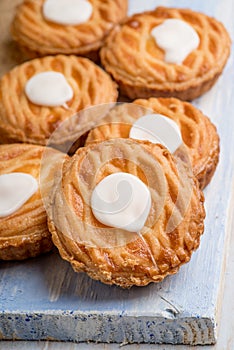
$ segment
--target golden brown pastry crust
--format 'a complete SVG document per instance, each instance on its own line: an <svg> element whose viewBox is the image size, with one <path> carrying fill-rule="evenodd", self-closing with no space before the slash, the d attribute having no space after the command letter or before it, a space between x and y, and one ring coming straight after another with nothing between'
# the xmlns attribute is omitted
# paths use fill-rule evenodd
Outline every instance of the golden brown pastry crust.
<svg viewBox="0 0 234 350"><path fill-rule="evenodd" d="M126 23L121 26L117 26L110 34L105 45L101 51L101 60L104 67L113 77L119 85L121 94L128 96L130 99L156 97L175 97L185 100L191 100L199 96L209 90L222 72L230 53L231 40L226 30L222 24L216 20L203 14L187 9L182 9L159 7L153 11L137 14L129 18ZM150 33L155 26L161 24L166 18L176 18L184 20L196 30L200 38L200 46L188 56L181 65L169 64L164 61L164 53L156 44Z"/></svg>
<svg viewBox="0 0 234 350"><path fill-rule="evenodd" d="M189 180L192 187L182 219L176 228L169 232L165 231L171 215L175 215L172 221L177 219L176 213L182 212L174 210L176 201L180 195L183 202L180 191L182 179L179 175L179 167L184 165L176 164L171 154L163 146L127 139L115 139L81 148L76 153L64 166L62 176L61 187L56 188L50 204L49 226L54 244L58 247L61 257L70 262L76 272L85 271L91 278L99 280L107 284L116 284L124 288L134 285L142 286L152 282L159 282L166 276L177 272L182 263L189 261L192 253L199 245L200 237L203 232L204 226L203 222L205 215L203 203L204 198L196 179L192 176ZM88 199L81 195L85 185L89 188L98 183L106 176L121 171L135 175L148 185L148 180L141 168L144 164L148 167L150 163L151 156L155 173L148 169L153 178L158 176L158 171L155 164L159 164L163 170L166 181L166 190L164 206L160 207L160 213L158 220L154 221L157 210L157 201L154 196L154 191L161 191L150 187L152 198L151 210L146 223L147 230L144 236L148 249L139 237L138 237L124 245L108 248L86 244L77 238L80 234L84 234L85 240L88 235L91 226L97 233L101 229L101 238L109 235L109 228L103 225L95 219L90 208ZM153 263L149 251L153 254L157 267ZM139 161L138 166L133 160ZM120 229L115 234L120 235ZM80 226L76 227L78 221ZM76 228L80 227L80 232Z"/></svg>
<svg viewBox="0 0 234 350"><path fill-rule="evenodd" d="M207 116L206 116L198 109L190 103L181 101L174 98L151 98L147 100L135 100L134 103L138 104L151 109L155 112L168 116L175 121L179 125L184 143L187 147L191 161L193 171L199 182L201 189L204 189L210 182L213 176L219 161L220 147L219 136L216 127Z"/></svg>
<svg viewBox="0 0 234 350"><path fill-rule="evenodd" d="M27 62L14 68L0 79L0 143L10 143L21 142L34 144L45 145L53 132L63 121L85 108L94 105L116 101L118 94L115 83L111 79L108 74L88 59L79 57L58 55L59 56L49 56ZM63 74L74 91L74 96L67 104L68 108L60 107L46 107L38 106L30 102L24 91L25 84L32 76L38 73L51 70L59 72Z"/></svg>
<svg viewBox="0 0 234 350"><path fill-rule="evenodd" d="M38 190L23 206L14 213L6 217L0 218L0 259L7 260L22 260L28 258L34 257L51 250L53 246L50 234L47 227L47 217L41 196L40 190ZM0 145L0 175L15 172L21 172L29 174L36 178L39 183L39 179L42 155L45 149L44 147L24 144L12 144L10 145ZM52 154L57 155L60 153L51 149Z"/></svg>
<svg viewBox="0 0 234 350"><path fill-rule="evenodd" d="M128 0L89 0L93 6L93 14L90 20L82 24L74 26L66 26L53 23L44 19L42 13L43 4L45 0L24 0L22 4L18 6L11 28L13 38L15 39L23 50L31 58L39 56L62 54L72 54L85 56L96 61L99 57L98 52L110 30L117 24L122 23L127 14Z"/></svg>
<svg viewBox="0 0 234 350"><path fill-rule="evenodd" d="M132 104L128 105L121 105L116 107L101 121L100 125L90 131L86 140L86 145L98 141L102 141L113 138L128 138L131 126L139 117L145 114L153 112L167 116L173 120L179 125L184 143L187 147L194 173L198 179L202 189L209 183L216 169L219 159L219 137L217 133L217 129L208 117L204 116L204 114L190 103L173 98L151 98L147 100L141 99L133 101L136 104L145 107L142 111L134 110Z"/></svg>

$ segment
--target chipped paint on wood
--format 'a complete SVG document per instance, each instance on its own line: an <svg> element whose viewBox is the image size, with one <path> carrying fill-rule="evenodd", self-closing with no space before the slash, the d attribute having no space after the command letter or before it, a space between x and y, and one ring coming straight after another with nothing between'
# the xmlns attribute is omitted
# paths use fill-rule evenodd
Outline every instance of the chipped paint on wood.
<svg viewBox="0 0 234 350"><path fill-rule="evenodd" d="M167 278L160 284L124 291L116 287L110 287L91 280L86 275L74 273L69 265L60 259L56 253L51 254L25 262L17 263L1 263L0 278L0 338L5 339L48 339L72 341L87 341L128 343L135 342L185 344L211 344L215 342L216 334L217 315L220 308L221 288L224 273L225 249L228 238L228 214L233 183L234 161L234 139L233 135L234 125L234 81L233 76L234 62L233 53L222 76L212 90L193 103L205 112L217 126L221 139L221 156L219 166L212 182L205 191L207 215L205 232L199 250L194 254L190 263L182 267L178 274ZM232 0L197 0L185 1L167 0L160 3L167 6L187 7L204 12L219 19L224 22L232 37L234 37L234 24L233 20L234 4ZM140 11L145 8L149 9L160 4L155 0L144 2L140 0L130 0L130 11ZM2 0L0 13L4 15L7 10L7 0ZM12 1L10 8L12 12Z"/></svg>

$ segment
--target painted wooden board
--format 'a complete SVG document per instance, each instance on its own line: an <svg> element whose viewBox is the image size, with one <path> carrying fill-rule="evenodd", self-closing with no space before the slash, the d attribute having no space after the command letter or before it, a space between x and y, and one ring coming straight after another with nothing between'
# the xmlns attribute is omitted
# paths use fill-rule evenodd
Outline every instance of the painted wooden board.
<svg viewBox="0 0 234 350"><path fill-rule="evenodd" d="M41 340L46 339L81 342L86 341L128 343L134 342L143 343L200 344L213 344L216 340L222 293L222 284L225 267L225 253L228 242L228 211L231 198L234 170L233 164L234 160L234 64L233 53L224 73L212 90L194 103L206 113L218 127L221 138L221 159L215 176L210 186L205 190L207 214L205 231L199 250L194 254L190 263L182 267L177 275L169 277L162 283L142 288L136 288L126 291L116 287L110 287L91 280L83 274L76 274L66 262L62 261L56 252L42 257L19 263L0 263L0 338L7 339ZM170 6L187 7L213 15L223 21L234 38L233 20L234 6L233 0L191 0L188 5L187 0L164 0L161 4ZM159 6L159 1L130 0L130 13ZM9 9L13 11L13 4L20 1L0 1L0 17L10 18ZM2 71L13 64L14 58L8 61L2 49L0 59ZM13 46L3 38L4 50L11 52ZM4 23L0 21L1 29Z"/></svg>
<svg viewBox="0 0 234 350"><path fill-rule="evenodd" d="M234 268L234 259L233 255L234 245L234 235L230 235L230 244L228 244L228 252L227 267L225 273L225 277L224 292L222 302L222 306L220 322L220 327L217 342L215 345L199 346L190 347L194 350L202 349L203 350L234 350L234 335L233 331L234 327L234 301L233 297L234 289L234 276L233 272ZM120 344L105 344L101 343L97 344L91 343L78 343L64 342L42 341L0 341L0 350L56 350L120 350ZM136 344L124 345L124 350L176 350L188 350L188 345L175 345ZM232 196L232 201L230 204L230 211L228 229L233 233L234 227L234 196Z"/></svg>

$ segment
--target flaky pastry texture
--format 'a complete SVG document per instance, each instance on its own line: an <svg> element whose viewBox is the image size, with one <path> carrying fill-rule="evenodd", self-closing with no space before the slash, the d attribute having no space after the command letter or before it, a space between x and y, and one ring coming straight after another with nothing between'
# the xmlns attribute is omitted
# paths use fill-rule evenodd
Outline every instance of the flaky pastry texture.
<svg viewBox="0 0 234 350"><path fill-rule="evenodd" d="M37 256L51 250L53 246L50 233L47 227L47 215L43 203L40 190L40 187L35 194L13 214L0 218L0 259L7 260L21 260ZM12 144L10 145L0 145L0 175L17 172L20 172L32 175L37 181L40 186L40 170L44 147L25 144ZM61 153L51 149L49 152L51 157L51 162L59 159ZM48 183L52 178L56 167L51 166L49 174L50 175L47 179Z"/></svg>
<svg viewBox="0 0 234 350"><path fill-rule="evenodd" d="M179 125L183 141L186 146L194 173L198 179L202 189L209 183L216 169L219 159L219 137L215 126L208 117L207 117L198 109L188 102L185 102L175 98L152 98L148 99L138 99L133 103L144 108L134 108L134 104L127 104L119 105L112 109L103 120L100 121L99 125L94 128L90 131L86 140L86 145L93 142L102 141L113 138L128 138L130 130L134 122L143 115L153 113L165 115L174 121Z"/></svg>
<svg viewBox="0 0 234 350"><path fill-rule="evenodd" d="M98 53L103 44L106 37L116 24L123 22L127 14L127 10L128 4L127 0L89 0L93 7L93 13L90 19L85 23L78 25L62 25L48 21L44 18L42 8L45 0L24 0L17 8L11 29L12 35L14 39L28 56L32 58L39 56L62 54L72 54L84 56L94 60L98 60Z"/></svg>
<svg viewBox="0 0 234 350"><path fill-rule="evenodd" d="M0 83L0 143L10 143L21 142L42 145L46 145L51 135L58 126L65 120L73 116L84 108L103 103L115 102L118 95L116 85L111 79L108 74L95 64L86 58L71 56L60 55L56 56L49 56L29 61L16 67L1 78ZM73 98L65 104L68 106L52 107L40 106L30 102L25 93L25 85L30 78L34 75L46 71L53 71L62 73L72 88L74 93Z"/></svg>
<svg viewBox="0 0 234 350"><path fill-rule="evenodd" d="M53 241L59 250L61 257L71 263L76 272L84 271L92 278L107 284L115 284L127 289L133 285L144 286L151 282L159 282L168 275L176 273L181 265L189 261L192 253L199 246L200 238L203 232L205 215L203 203L204 197L193 174L189 174L182 163L176 163L169 151L160 145L126 139L116 139L94 144L79 149L72 158L65 163L62 173L61 182L54 190L54 194L51 198L49 220L49 228L52 234ZM134 233L108 227L102 224L93 216L90 204L90 197L93 189L104 177L117 172L125 172L136 176L147 185L151 193L152 203L149 215L142 231L143 239Z"/></svg>
<svg viewBox="0 0 234 350"><path fill-rule="evenodd" d="M134 15L127 20L122 26L117 26L110 34L105 45L101 51L101 61L107 72L110 73L119 85L121 93L127 96L131 99L155 97L175 97L185 100L191 100L199 96L209 90L222 72L230 53L231 40L227 32L222 23L204 14L193 11L189 9L159 7L152 11ZM164 58L165 52L159 48L151 34L151 30L168 18L180 19L186 22L193 27L198 34L200 39L199 47L191 52L183 62L182 64L173 64L165 62Z"/></svg>

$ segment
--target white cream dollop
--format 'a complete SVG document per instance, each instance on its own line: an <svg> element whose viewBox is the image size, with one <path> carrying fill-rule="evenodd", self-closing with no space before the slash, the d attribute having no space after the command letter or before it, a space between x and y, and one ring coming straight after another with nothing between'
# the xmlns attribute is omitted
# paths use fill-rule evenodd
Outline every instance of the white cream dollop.
<svg viewBox="0 0 234 350"><path fill-rule="evenodd" d="M91 18L93 11L93 6L89 1L85 0L46 0L43 5L43 15L46 20L63 25L78 25L87 22Z"/></svg>
<svg viewBox="0 0 234 350"><path fill-rule="evenodd" d="M126 231L139 233L144 226L151 208L151 195L147 186L136 176L122 172L112 174L104 178L93 190L91 198L91 206L93 214L98 221L107 226L126 230Z"/></svg>
<svg viewBox="0 0 234 350"><path fill-rule="evenodd" d="M165 116L160 114L150 114L142 117L137 120L132 126L130 130L129 137L133 139L141 140L145 140L149 141L153 143L159 143L166 147L173 154L179 146L183 143L180 130L176 122Z"/></svg>
<svg viewBox="0 0 234 350"><path fill-rule="evenodd" d="M25 91L26 95L31 102L37 105L51 107L56 107L65 105L68 101L72 99L73 95L74 95L73 90L62 73L51 71L47 71L45 72L39 73L31 77L27 82L25 86Z"/></svg>
<svg viewBox="0 0 234 350"><path fill-rule="evenodd" d="M0 175L0 217L5 217L12 214L18 210L33 194L37 192L38 188L38 182L34 177L29 174L18 172L20 173L12 173Z"/></svg>
<svg viewBox="0 0 234 350"><path fill-rule="evenodd" d="M161 49L165 51L165 59L166 63L181 64L189 54L199 46L200 40L199 36L193 27L184 21L179 19L166 19L163 23L157 26L152 29L151 34L154 38L157 44Z"/></svg>

